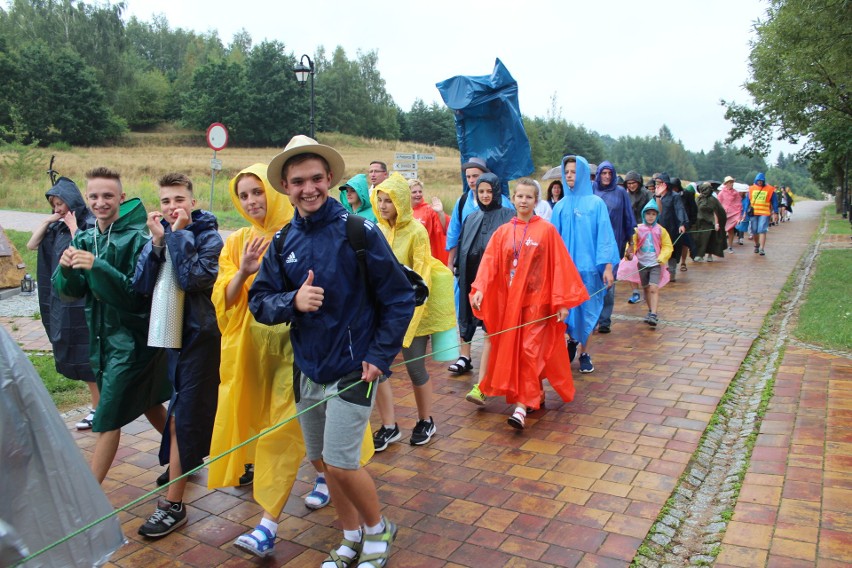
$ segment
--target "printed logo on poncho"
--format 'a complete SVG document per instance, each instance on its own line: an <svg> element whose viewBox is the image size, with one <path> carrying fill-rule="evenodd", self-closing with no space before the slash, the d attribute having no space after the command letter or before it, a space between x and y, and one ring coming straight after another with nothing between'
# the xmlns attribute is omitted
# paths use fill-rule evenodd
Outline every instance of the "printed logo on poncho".
<svg viewBox="0 0 852 568"><path fill-rule="evenodd" d="M531 237L530 238L526 238L528 239L523 243L527 246L539 246L539 243L535 241L533 241Z"/></svg>
<svg viewBox="0 0 852 568"><path fill-rule="evenodd" d="M294 252L291 252L285 261L285 263L289 264L290 263L296 263L297 259Z"/></svg>

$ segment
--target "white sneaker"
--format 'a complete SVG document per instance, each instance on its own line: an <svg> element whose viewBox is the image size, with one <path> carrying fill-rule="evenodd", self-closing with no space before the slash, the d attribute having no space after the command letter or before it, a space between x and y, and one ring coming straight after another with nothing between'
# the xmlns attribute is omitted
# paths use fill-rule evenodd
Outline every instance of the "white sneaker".
<svg viewBox="0 0 852 568"><path fill-rule="evenodd" d="M92 428L92 424L94 416L94 410L90 409L90 410L86 417L77 422L75 426L77 430L88 430Z"/></svg>

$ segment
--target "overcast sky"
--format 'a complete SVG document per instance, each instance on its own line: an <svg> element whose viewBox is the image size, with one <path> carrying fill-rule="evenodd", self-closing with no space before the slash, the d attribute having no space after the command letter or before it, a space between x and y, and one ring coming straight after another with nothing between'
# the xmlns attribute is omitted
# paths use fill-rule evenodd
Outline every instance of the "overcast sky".
<svg viewBox="0 0 852 568"><path fill-rule="evenodd" d="M273 3L266 0L127 0L127 14L149 22L154 14L164 14L171 25L200 32L216 30L226 46L238 30L245 28L257 44L265 39L281 41L297 58L323 45L329 53L340 44L352 59L358 50L377 50L378 66L389 93L401 108L408 111L415 100L442 102L434 83L456 75L490 75L496 58L500 58L518 82L522 114L547 117L554 93L563 118L612 137L654 135L665 122L690 151L709 150L715 141L724 140L730 127L719 99L751 102L742 86L748 77L749 42L755 20L765 17L767 2L759 0L675 0L523 1L424 0L404 3L383 0L356 2L320 0ZM777 145L773 153L791 150L788 145Z"/></svg>

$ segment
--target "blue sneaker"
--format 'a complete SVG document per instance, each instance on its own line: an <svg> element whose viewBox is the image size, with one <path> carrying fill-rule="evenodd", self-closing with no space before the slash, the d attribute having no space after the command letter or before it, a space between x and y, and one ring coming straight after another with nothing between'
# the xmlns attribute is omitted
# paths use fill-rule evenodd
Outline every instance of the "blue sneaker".
<svg viewBox="0 0 852 568"><path fill-rule="evenodd" d="M640 302L641 301L641 297L639 292L638 291L634 291L628 301L629 304L635 304Z"/></svg>
<svg viewBox="0 0 852 568"><path fill-rule="evenodd" d="M585 352L580 354L579 360L580 364L580 369L581 373L590 373L594 371L594 367L591 359L588 353Z"/></svg>

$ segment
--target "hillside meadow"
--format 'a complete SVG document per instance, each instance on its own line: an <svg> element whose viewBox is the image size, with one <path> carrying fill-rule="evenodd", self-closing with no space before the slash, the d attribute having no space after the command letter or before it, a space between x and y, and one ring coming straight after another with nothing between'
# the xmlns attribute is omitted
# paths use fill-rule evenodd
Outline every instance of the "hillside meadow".
<svg viewBox="0 0 852 568"><path fill-rule="evenodd" d="M119 145L106 147L60 147L42 148L0 146L0 209L42 212L48 209L43 193L50 187L47 172L52 154L56 156L54 167L60 174L73 180L82 187L85 171L97 165L108 166L121 172L125 193L130 197L140 197L150 211L157 204L156 179L162 174L175 171L189 174L195 185L195 194L199 208L210 209L211 172L209 163L214 153L205 145L203 133L172 132L162 133L130 134ZM460 192L459 152L455 149L412 143L366 139L346 135L320 133L317 138L320 143L331 145L341 152L347 165L344 179L366 171L371 160L385 161L392 170L395 152L435 154L435 161L419 163L419 178L424 182L427 199L437 194L449 213ZM228 194L228 180L245 167L257 162L268 162L281 148L238 148L228 147L216 154L223 163L223 170L217 173L212 208L224 228L236 228L243 224L242 218L234 211ZM334 188L332 195L339 198L339 192Z"/></svg>

